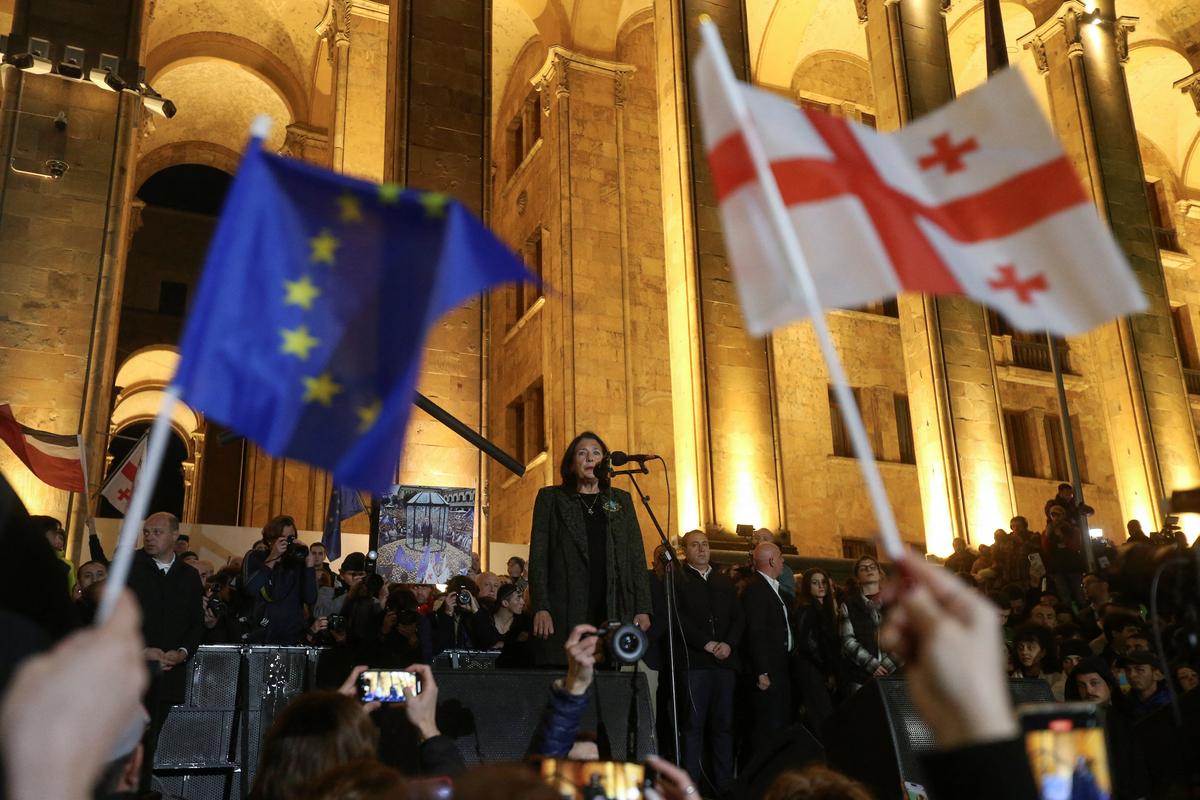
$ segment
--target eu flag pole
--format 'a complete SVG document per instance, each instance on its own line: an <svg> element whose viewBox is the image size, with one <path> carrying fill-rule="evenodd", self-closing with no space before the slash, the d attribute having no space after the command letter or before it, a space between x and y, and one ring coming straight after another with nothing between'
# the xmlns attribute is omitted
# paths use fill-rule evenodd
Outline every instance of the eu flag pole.
<svg viewBox="0 0 1200 800"><path fill-rule="evenodd" d="M444 194L376 185L263 151L261 143L270 123L257 122L213 236L200 284L183 333L178 367L151 432L140 490L154 485L167 438L170 409L178 399L249 438L273 456L293 458L330 471L337 485L376 491L389 487L402 448L426 334L442 315L476 295L502 283L534 280L519 259L460 204ZM148 494L134 491L97 618L107 619L125 582L137 532L147 510Z"/></svg>

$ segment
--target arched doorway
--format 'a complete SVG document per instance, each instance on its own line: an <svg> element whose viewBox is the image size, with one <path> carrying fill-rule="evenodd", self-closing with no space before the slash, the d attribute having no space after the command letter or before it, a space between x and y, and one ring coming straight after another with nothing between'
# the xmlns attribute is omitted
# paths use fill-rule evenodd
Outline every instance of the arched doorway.
<svg viewBox="0 0 1200 800"><path fill-rule="evenodd" d="M172 429L157 481L149 505L151 512L163 511L170 512L180 519L185 518L185 462L189 462L189 449L178 433ZM109 457L105 475L106 481L120 465L128 454L150 427L150 422L139 422L121 428L112 436L107 452ZM98 503L97 516L121 518L123 514L101 495Z"/></svg>
<svg viewBox="0 0 1200 800"><path fill-rule="evenodd" d="M117 345L117 363L122 363L134 352L153 345L178 343L188 306L197 286L210 239L231 178L228 173L210 166L184 163L166 167L149 176L138 189L139 211L127 258Z"/></svg>

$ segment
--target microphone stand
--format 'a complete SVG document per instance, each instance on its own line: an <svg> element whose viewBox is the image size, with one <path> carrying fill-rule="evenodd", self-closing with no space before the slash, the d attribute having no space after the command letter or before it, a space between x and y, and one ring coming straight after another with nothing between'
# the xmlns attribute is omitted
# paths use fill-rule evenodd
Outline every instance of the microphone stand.
<svg viewBox="0 0 1200 800"><path fill-rule="evenodd" d="M673 761L678 767L681 763L681 759L677 702L676 665L674 642L674 607L675 603L674 584L676 555L668 539L649 502L649 496L643 493L636 479L636 474L649 474L649 470L643 464L634 469L618 470L610 470L610 476L624 475L629 477L641 502L653 523L664 548L662 559L666 566L665 579L668 663L670 692L670 718L673 749Z"/></svg>

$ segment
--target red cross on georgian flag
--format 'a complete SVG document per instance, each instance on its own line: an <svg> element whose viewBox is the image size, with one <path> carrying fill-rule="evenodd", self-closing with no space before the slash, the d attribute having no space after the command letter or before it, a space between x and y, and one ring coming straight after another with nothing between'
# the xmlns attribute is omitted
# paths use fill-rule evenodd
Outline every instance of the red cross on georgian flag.
<svg viewBox="0 0 1200 800"><path fill-rule="evenodd" d="M142 436L117 468L112 472L101 490L101 494L118 510L123 514L127 511L130 501L134 482L145 455L148 439L148 434Z"/></svg>
<svg viewBox="0 0 1200 800"><path fill-rule="evenodd" d="M782 97L738 83L749 110L749 121L763 146L823 307L855 307L904 292L965 294L1002 312L1015 327L1064 335L1081 333L1113 318L1144 310L1145 301L1136 280L1017 71L1009 69L976 90L894 133L884 135L858 124L797 106ZM806 315L798 281L769 220L766 195L759 183L736 112L726 101L711 54L705 51L697 58L696 87L708 154L742 306L750 333L760 335Z"/></svg>

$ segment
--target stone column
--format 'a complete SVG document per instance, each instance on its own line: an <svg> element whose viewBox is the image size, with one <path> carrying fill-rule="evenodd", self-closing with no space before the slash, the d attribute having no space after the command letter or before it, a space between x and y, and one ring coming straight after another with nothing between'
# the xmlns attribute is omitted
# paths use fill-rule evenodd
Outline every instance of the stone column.
<svg viewBox="0 0 1200 800"><path fill-rule="evenodd" d="M390 6L385 117L383 124L384 179L418 189L448 193L486 220L490 178L486 167L489 149L491 0L439 0L435 3L399 0ZM485 299L476 298L442 318L427 340L418 390L471 427L488 435L482 365ZM486 560L485 456L422 411L414 411L398 476L399 480L476 489L481 553Z"/></svg>
<svg viewBox="0 0 1200 800"><path fill-rule="evenodd" d="M931 553L948 554L953 536L963 536L975 544L990 542L993 530L1014 514L1014 497L987 317L983 308L963 298L938 298L910 295L900 297L901 326L927 545ZM859 15L865 24L880 128L889 131L909 122L954 99L954 90L945 20L949 0L865 0L858 4Z"/></svg>
<svg viewBox="0 0 1200 800"><path fill-rule="evenodd" d="M89 475L93 494L102 480L123 277L136 134L141 115L140 98L131 93L112 93L86 81L71 80L55 74L36 75L7 66L0 66L0 200L0 384L17 417L26 424L58 433L83 434L89 457ZM63 19L61 5L47 0L20 0L15 7L9 53L25 53L31 36L50 41L50 62L59 63L68 45L84 50L84 74L98 65L101 52L120 56L119 74L129 82L136 81L141 34L142 2L74 8L70 21ZM78 558L82 540L82 500L40 483L6 449L0 453L0 466L32 513L50 514L66 522L70 508L68 555ZM63 161L68 169L56 179L48 168L48 161ZM66 113L65 129L53 122L60 111Z"/></svg>
<svg viewBox="0 0 1200 800"><path fill-rule="evenodd" d="M775 378L767 340L755 340L746 333L725 250L719 214L686 65L701 46L696 21L705 12L717 22L736 75L745 81L749 74L745 21L742 6L710 0L655 0L658 45L663 196L667 239L672 374L679 462L676 466L684 494L681 512L702 527L716 526L732 532L738 523L779 530L783 517L774 407Z"/></svg>
<svg viewBox="0 0 1200 800"><path fill-rule="evenodd" d="M1021 41L1032 50L1045 79L1056 127L1070 157L1125 254L1149 302L1149 312L1104 326L1090 334L1097 380L1103 398L1122 512L1155 527L1162 522L1160 500L1172 491L1200 484L1200 469L1193 423L1174 336L1162 264L1145 192L1145 179L1123 65L1128 57L1128 34L1137 23L1134 17L1116 17L1112 0L1103 0L1093 12L1076 0L1068 0Z"/></svg>
<svg viewBox="0 0 1200 800"><path fill-rule="evenodd" d="M333 119L330 135L332 146L330 155L333 169L372 181L380 181L384 178L386 98L388 83L387 63L389 24L389 5L381 0L330 0L324 17L317 28L319 35L326 40L328 55L333 67Z"/></svg>

